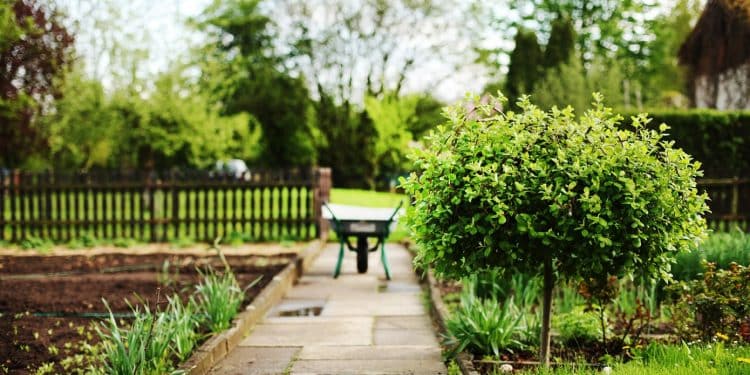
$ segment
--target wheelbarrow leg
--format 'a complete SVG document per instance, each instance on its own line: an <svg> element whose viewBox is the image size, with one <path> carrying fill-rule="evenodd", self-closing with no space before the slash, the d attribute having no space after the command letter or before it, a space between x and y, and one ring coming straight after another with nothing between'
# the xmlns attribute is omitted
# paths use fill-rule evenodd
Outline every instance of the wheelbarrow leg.
<svg viewBox="0 0 750 375"><path fill-rule="evenodd" d="M336 278L339 276L343 259L344 255L345 245L345 241L344 237L339 239L340 245L340 249L333 277Z"/></svg>
<svg viewBox="0 0 750 375"><path fill-rule="evenodd" d="M391 280L391 275L385 249L385 240L384 237L381 241L381 261L383 265L385 272L386 278L387 280Z"/></svg>

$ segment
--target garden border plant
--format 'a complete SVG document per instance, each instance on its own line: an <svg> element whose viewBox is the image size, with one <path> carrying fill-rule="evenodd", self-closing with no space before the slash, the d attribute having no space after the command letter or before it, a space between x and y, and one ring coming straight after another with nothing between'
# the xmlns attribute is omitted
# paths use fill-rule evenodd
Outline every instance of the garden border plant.
<svg viewBox="0 0 750 375"><path fill-rule="evenodd" d="M604 106L602 95L594 94L594 107L577 119L571 107L545 112L532 105L526 96L519 101L520 112L502 112L497 109L505 100L502 95L488 104L460 105L445 109L448 124L439 126L427 139L427 147L412 154L416 172L400 182L413 201L406 217L419 251L414 261L424 266L432 266L438 275L459 278L489 269L543 275L543 310L540 360L547 366L549 362L551 303L555 280L607 280L612 276L620 277L637 273L647 277L669 279L669 266L675 255L694 246L705 233L706 196L698 193L695 180L700 174L698 163L663 139L666 124L653 131L644 127L649 121L645 114L631 118L634 131L618 129L621 118Z"/></svg>

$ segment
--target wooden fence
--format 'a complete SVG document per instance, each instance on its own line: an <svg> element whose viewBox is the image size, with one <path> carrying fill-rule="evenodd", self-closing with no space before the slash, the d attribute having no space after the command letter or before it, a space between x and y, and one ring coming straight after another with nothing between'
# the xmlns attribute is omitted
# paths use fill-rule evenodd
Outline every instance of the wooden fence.
<svg viewBox="0 0 750 375"><path fill-rule="evenodd" d="M278 170L254 170L238 176L218 175L202 171L155 173L137 173L109 172L64 174L46 173L34 174L15 171L0 177L0 240L18 241L31 236L58 241L66 241L84 236L101 239L128 238L156 242L185 238L210 241L220 236L240 236L245 240L309 239L321 235L323 222L320 210L321 201L329 199L331 184L331 172L329 168Z"/></svg>
<svg viewBox="0 0 750 375"><path fill-rule="evenodd" d="M728 230L736 227L746 232L750 231L750 178L729 178L727 179L707 179L699 180L698 185L701 190L705 191L710 199L708 204L712 211L706 217L710 227L716 230Z"/></svg>

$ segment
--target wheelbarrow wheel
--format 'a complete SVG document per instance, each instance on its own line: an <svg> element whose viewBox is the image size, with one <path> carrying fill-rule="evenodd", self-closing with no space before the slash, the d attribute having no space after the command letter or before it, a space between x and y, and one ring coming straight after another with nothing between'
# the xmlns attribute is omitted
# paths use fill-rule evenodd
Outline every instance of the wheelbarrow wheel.
<svg viewBox="0 0 750 375"><path fill-rule="evenodd" d="M363 236L359 236L357 240L357 269L359 273L366 273L368 268L368 253L369 253L368 249L369 245L368 244L367 237Z"/></svg>
<svg viewBox="0 0 750 375"><path fill-rule="evenodd" d="M357 254L357 269L359 273L366 273L368 269L368 253L367 249L361 250L363 249L358 249Z"/></svg>

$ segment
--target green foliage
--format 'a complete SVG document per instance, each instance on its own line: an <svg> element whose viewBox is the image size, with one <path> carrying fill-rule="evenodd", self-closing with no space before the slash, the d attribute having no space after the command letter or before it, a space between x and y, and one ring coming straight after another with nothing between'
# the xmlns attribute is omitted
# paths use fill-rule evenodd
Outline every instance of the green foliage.
<svg viewBox="0 0 750 375"><path fill-rule="evenodd" d="M311 103L308 90L302 77L290 75L284 68L282 55L275 50L270 28L272 21L261 13L258 0L228 0L214 2L205 12L198 23L199 28L210 33L209 44L199 51L204 85L223 105L223 112L231 114L248 113L257 119L262 132L260 155L258 159L259 164L275 167L304 166L316 163L315 137L310 112ZM256 124L251 121L248 125L252 129Z"/></svg>
<svg viewBox="0 0 750 375"><path fill-rule="evenodd" d="M511 98L511 103L515 104L515 101L523 95L530 93L533 89L542 71L541 67L543 55L535 33L522 28L518 30L514 40L515 44L514 50L510 53L510 59L504 92Z"/></svg>
<svg viewBox="0 0 750 375"><path fill-rule="evenodd" d="M406 217L418 246L417 263L434 266L438 274L457 277L492 268L538 274L545 258L551 257L561 278L605 278L612 274L640 273L667 278L670 261L674 255L693 246L703 234L705 223L700 215L706 211L705 196L698 194L694 185L699 167L683 152L662 139L662 133L640 127L634 132L617 129L619 118L601 104L599 96L594 108L576 121L572 109L544 112L525 101L519 102L523 112L492 115L490 108L481 106L475 116L469 116L461 105L447 110L449 123L440 127L429 139L429 148L415 152L414 159L417 171L401 183L414 202ZM640 125L649 121L643 114L634 120Z"/></svg>
<svg viewBox="0 0 750 375"><path fill-rule="evenodd" d="M190 237L181 236L179 237L174 237L169 239L169 242L172 248L176 248L178 249L183 248L187 248L195 245L196 244L196 240L194 238Z"/></svg>
<svg viewBox="0 0 750 375"><path fill-rule="evenodd" d="M573 58L577 58L575 51L575 31L572 22L570 18L561 14L552 22L549 40L545 48L542 63L545 69L553 68L568 62Z"/></svg>
<svg viewBox="0 0 750 375"><path fill-rule="evenodd" d="M138 306L131 308L134 318L127 328L114 317L106 301L104 303L110 313L110 317L97 328L97 332L102 342L102 357L103 367L100 372L110 374L159 374L174 373L174 359L184 361L189 357L206 328L212 332L219 332L227 328L243 300L245 290L240 290L229 266L222 275L210 269L205 273L201 273L202 279L200 284L195 287L195 294L197 301L191 296L186 304L177 295L168 297L165 311L151 311L147 305L143 311ZM248 288L259 282L259 277ZM226 265L223 255L219 255Z"/></svg>
<svg viewBox="0 0 750 375"><path fill-rule="evenodd" d="M260 135L258 131L252 132L246 124L255 120L246 115L221 116L217 107L211 101L183 76L184 71L176 69L156 77L154 91L146 98L131 87L118 88L111 94L105 93L101 83L85 77L77 69L70 75L61 88L65 96L56 103L57 111L45 119L50 130L51 164L62 169L88 169L96 167L130 168L154 168L165 169L176 166L198 168L208 167L221 158L232 157L250 159L258 156L256 149Z"/></svg>
<svg viewBox="0 0 750 375"><path fill-rule="evenodd" d="M732 340L743 340L750 343L750 301L747 297L750 293L750 267L732 264L725 270L717 270L714 263L705 263L704 278L687 282L681 282L668 288L676 302L673 313L676 325L682 336L689 339L696 336L709 341L715 336L721 335Z"/></svg>
<svg viewBox="0 0 750 375"><path fill-rule="evenodd" d="M373 152L369 157L373 158L371 163L375 168L374 175L377 180L381 181L405 171L406 155L412 136L408 129L409 121L415 116L416 106L419 101L419 96L398 97L393 94L388 94L380 99L371 96L365 98L365 109L373 124L377 135Z"/></svg>
<svg viewBox="0 0 750 375"><path fill-rule="evenodd" d="M31 0L2 1L0 11L0 165L11 167L41 168L45 166L44 157L49 148L47 130L38 119L45 114L54 98L59 97L58 80L63 77L72 59L73 37L64 26L53 6L46 2Z"/></svg>
<svg viewBox="0 0 750 375"><path fill-rule="evenodd" d="M558 332L561 340L564 345L577 347L580 348L595 342L603 336L601 330L600 320L598 314L593 311L585 311L583 307L578 307L570 312L556 315L554 319L554 325Z"/></svg>
<svg viewBox="0 0 750 375"><path fill-rule="evenodd" d="M27 236L21 241L20 245L21 249L26 250L35 250L41 252L48 252L51 248L53 246L53 242L47 239L42 238L34 236Z"/></svg>
<svg viewBox="0 0 750 375"><path fill-rule="evenodd" d="M443 121L442 111L445 104L432 96L427 94L418 97L413 116L408 123L408 129L411 133L414 139L420 139L439 124Z"/></svg>
<svg viewBox="0 0 750 375"><path fill-rule="evenodd" d="M677 59L679 48L686 40L702 10L703 2L695 0L678 0L670 10L661 15L648 25L649 33L654 36L647 46L649 53L638 73L644 83L644 101L646 105L675 107L676 106L686 106L686 76L684 67L679 66Z"/></svg>
<svg viewBox="0 0 750 375"><path fill-rule="evenodd" d="M315 110L315 124L322 136L317 148L320 165L330 166L335 172L332 177L334 186L352 188L366 188L370 189L375 186L375 167L372 163L374 159L370 155L374 154L375 141L377 134L373 122L365 112L360 112L348 101L338 105L332 96L325 92L321 92L319 101L314 102Z"/></svg>
<svg viewBox="0 0 750 375"><path fill-rule="evenodd" d="M554 305L557 313L562 314L573 312L577 308L584 305L586 302L585 300L578 291L578 287L569 282L557 288L554 298Z"/></svg>
<svg viewBox="0 0 750 375"><path fill-rule="evenodd" d="M670 128L666 138L675 142L674 147L680 148L700 162L706 178L721 178L750 175L750 148L748 144L750 137L750 111L722 111L703 109L693 110L659 110L649 111L649 116L653 119L647 127L655 129L663 123L669 124ZM621 110L622 115L627 119L636 113ZM623 124L630 124L631 120L626 120Z"/></svg>
<svg viewBox="0 0 750 375"><path fill-rule="evenodd" d="M697 279L702 273L704 268L703 263L705 261L716 264L717 269L728 269L733 262L745 266L750 266L750 235L739 230L735 230L727 233L713 233L704 241L700 245L696 250L678 255L676 262L672 267L672 273L676 280L687 281Z"/></svg>
<svg viewBox="0 0 750 375"><path fill-rule="evenodd" d="M119 375L132 374L142 375L149 374L161 374L170 373L173 367L170 357L171 353L170 346L173 333L169 326L167 313L153 313L147 308L142 311L137 307L132 310L135 317L128 328L122 327L111 312L109 318L102 323L102 327L97 327L97 331L103 343L102 354L104 358L104 372L108 374L115 374ZM105 306L109 307L105 301Z"/></svg>
<svg viewBox="0 0 750 375"><path fill-rule="evenodd" d="M199 320L195 315L196 310L195 301L191 298L187 304L184 304L178 296L173 297L168 297L166 330L171 333L170 338L172 350L180 361L184 361L188 359L194 348L199 338L198 330L199 328Z"/></svg>
<svg viewBox="0 0 750 375"><path fill-rule="evenodd" d="M461 295L461 303L445 323L450 345L452 345L455 353L466 350L479 354L491 354L497 357L503 352L523 348L523 343L519 340L522 332L521 320L522 316L518 311L511 298L501 303L494 299L483 299L476 297L472 288L465 288Z"/></svg>
<svg viewBox="0 0 750 375"><path fill-rule="evenodd" d="M224 273L219 273L210 268L204 273L202 273L202 280L200 284L196 286L197 304L198 308L206 314L205 323L211 332L220 332L229 327L231 321L237 313L240 306L244 298L244 292L239 286L231 270L226 269Z"/></svg>
<svg viewBox="0 0 750 375"><path fill-rule="evenodd" d="M536 84L533 89L532 101L546 110L555 106L562 108L568 105L572 106L579 114L590 108L590 92L601 92L610 102L617 106L623 106L622 83L624 77L617 61L606 61L602 59L595 59L586 70L582 65L579 58L577 56L546 70L545 75Z"/></svg>
<svg viewBox="0 0 750 375"><path fill-rule="evenodd" d="M731 346L720 343L708 345L704 344L694 345L673 345L653 343L642 349L635 349L636 358L626 363L616 363L611 365L613 374L636 375L706 374L730 375L747 373L750 368L750 346ZM584 366L558 366L547 369L542 368L523 370L520 374L551 375L593 375L602 374L601 369Z"/></svg>

